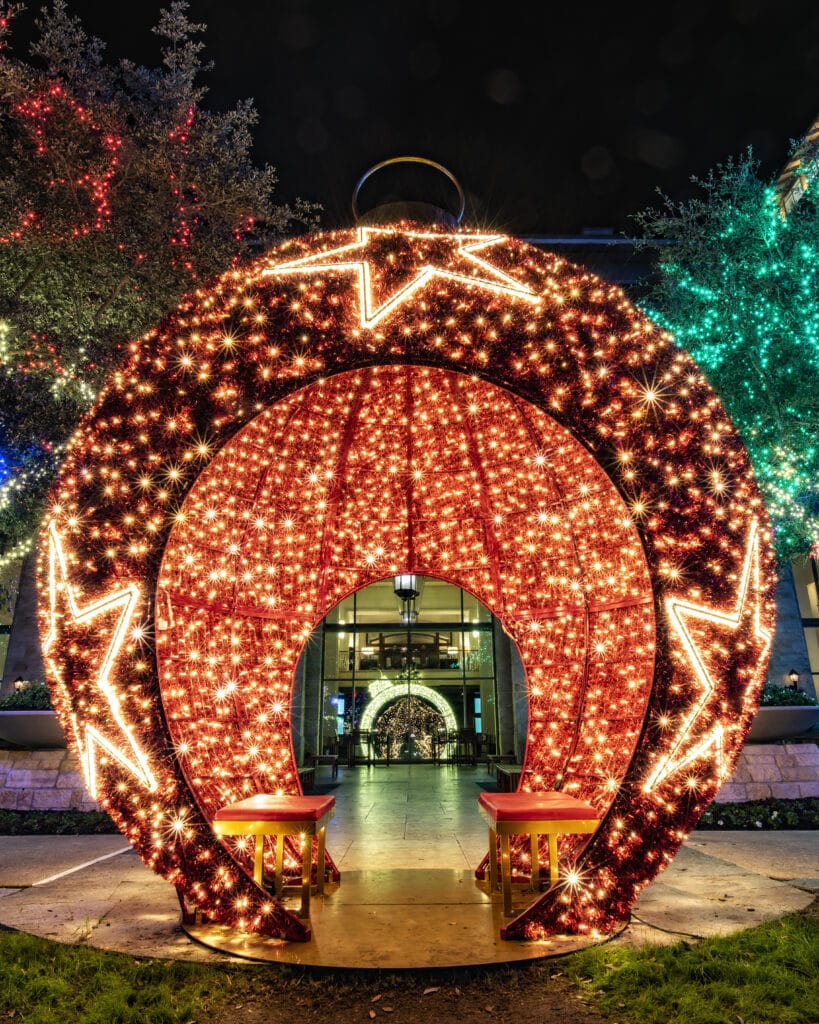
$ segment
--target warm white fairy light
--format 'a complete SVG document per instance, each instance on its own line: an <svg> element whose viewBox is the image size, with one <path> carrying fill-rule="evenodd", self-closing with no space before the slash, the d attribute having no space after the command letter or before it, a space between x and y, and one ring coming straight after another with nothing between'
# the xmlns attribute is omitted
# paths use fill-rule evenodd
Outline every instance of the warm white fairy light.
<svg viewBox="0 0 819 1024"><path fill-rule="evenodd" d="M361 718L360 727L363 731L371 730L375 721L382 710L390 703L408 695L421 699L436 708L443 718L447 731L457 731L457 720L450 704L443 695L436 690L412 680L408 683L394 682L388 679L377 679L368 684L368 702Z"/></svg>
<svg viewBox="0 0 819 1024"><path fill-rule="evenodd" d="M264 271L264 275L297 274L344 270L352 271L356 279L361 328L371 329L409 300L419 290L436 277L474 287L478 287L536 304L539 300L537 294L518 280L478 257L476 253L506 240L504 235L466 234L452 236L451 256L460 257L471 273L453 271L449 265L421 265L411 279L378 305L373 298L373 276L379 272L372 269L370 259L366 258L366 249L374 237L392 233L385 229L364 227L357 230L358 237L355 242L293 261L274 264ZM406 236L412 239L441 239L440 233L410 232ZM354 253L365 251L365 258L358 260L347 258Z"/></svg>
<svg viewBox="0 0 819 1024"><path fill-rule="evenodd" d="M748 608L756 637L764 656L770 648L771 634L761 623L764 594L760 573L759 524L753 519L746 544L745 556L733 611L726 612L673 597L666 598L666 610L670 624L677 636L694 671L694 676L699 693L686 714L665 755L660 758L644 784L645 792L653 791L672 775L700 758L712 756L719 777L724 777L723 754L724 724L713 711L706 717L706 711L719 684L712 671L708 668L700 645L692 635L689 623L693 621L705 622L735 631L741 624ZM723 665L722 672L730 672L730 665Z"/></svg>
<svg viewBox="0 0 819 1024"><path fill-rule="evenodd" d="M129 584L80 608L69 578L64 547L56 526L52 520L48 528L49 557L48 562L49 628L42 640L43 653L54 679L63 680L60 643L65 641L66 624L85 626L116 610L118 617L92 683L105 700L113 720L131 755L88 721L83 725L72 715L75 735L80 751L80 759L89 793L96 799L98 795L97 778L97 759L104 750L150 792L157 790L157 782L147 757L134 737L132 728L123 715L122 698L113 683L111 677L140 601L140 588L135 584Z"/></svg>
<svg viewBox="0 0 819 1024"><path fill-rule="evenodd" d="M47 632L61 632L48 649L61 717L83 744L87 727L108 738L96 784L116 821L148 863L216 921L301 939L305 928L250 881L248 854L217 842L208 825L216 807L255 792L299 792L289 713L294 671L312 629L333 606L360 587L405 571L427 573L460 585L492 609L519 648L528 679L529 727L522 785L534 791L556 787L593 803L603 822L595 837L563 841L583 885L545 893L506 934L540 939L552 930L604 931L623 918L639 890L669 857L711 797L751 715L771 622L771 549L748 461L718 401L695 367L614 288L559 259L498 235L373 228L297 240L187 299L161 328L129 346L130 354L73 440L53 498L55 530L64 540L78 607L110 594L125 638L108 671L114 703L97 684L95 668L111 653L111 635L42 609ZM743 606L737 624L695 618L697 610L721 614L741 588L751 520L759 520L754 623ZM739 693L701 650L701 667L712 674L709 697L692 651L706 631L723 631L718 656L745 688ZM724 727L722 762L711 746L690 757L717 721ZM146 756L158 788L145 786L128 736ZM41 591L47 593L52 551L47 538L40 556ZM657 634L654 608L669 616Z"/></svg>

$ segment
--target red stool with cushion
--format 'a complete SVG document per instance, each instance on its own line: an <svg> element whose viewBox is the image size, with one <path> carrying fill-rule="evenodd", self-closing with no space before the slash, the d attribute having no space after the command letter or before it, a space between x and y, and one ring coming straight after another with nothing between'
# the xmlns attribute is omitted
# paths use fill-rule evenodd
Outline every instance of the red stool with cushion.
<svg viewBox="0 0 819 1024"><path fill-rule="evenodd" d="M302 893L300 917L309 917L311 887L312 837L317 835L317 891L323 894L325 877L325 826L334 814L335 798L331 796L317 796L257 794L218 810L213 821L214 833L219 836L253 836L255 841L254 860L254 879L259 886L263 885L263 868L264 836L273 836L276 847L274 883L277 896L281 897L283 888L285 836L290 835L304 836L302 852Z"/></svg>
<svg viewBox="0 0 819 1024"><path fill-rule="evenodd" d="M594 806L559 792L531 793L520 791L514 793L481 793L479 797L480 811L489 824L489 847L490 891L494 892L498 884L497 837L501 837L501 875L505 916L512 916L510 835L529 835L531 854L531 883L533 888L539 887L540 875L538 836L548 835L550 884L555 884L558 879L557 835L563 833L593 833L600 823Z"/></svg>

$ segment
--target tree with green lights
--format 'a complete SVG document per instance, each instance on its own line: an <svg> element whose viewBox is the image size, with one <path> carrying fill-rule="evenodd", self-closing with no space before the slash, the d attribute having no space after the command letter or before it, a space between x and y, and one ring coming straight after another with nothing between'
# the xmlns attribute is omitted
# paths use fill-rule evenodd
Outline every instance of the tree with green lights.
<svg viewBox="0 0 819 1024"><path fill-rule="evenodd" d="M312 221L314 209L298 202L294 209L273 203L275 169L255 167L250 156L256 113L250 100L220 114L203 107L201 25L188 21L186 3L176 1L161 13L155 31L160 40L162 62L158 69L106 61L102 42L88 35L61 0L42 11L29 61L16 58L9 47L15 10L0 1L0 564L29 548L65 444L127 342L153 325L190 289L247 253L249 240L263 245L287 232L293 221Z"/></svg>
<svg viewBox="0 0 819 1024"><path fill-rule="evenodd" d="M743 436L775 529L777 555L784 559L806 554L819 540L819 203L815 190L809 190L785 221L780 215L771 185L760 178L758 164L751 152L720 165L703 180L694 179L699 191L693 198L677 203L665 197L661 208L645 210L636 217L646 245L656 247L659 272L643 303L652 318L672 332L678 342L697 360Z"/></svg>

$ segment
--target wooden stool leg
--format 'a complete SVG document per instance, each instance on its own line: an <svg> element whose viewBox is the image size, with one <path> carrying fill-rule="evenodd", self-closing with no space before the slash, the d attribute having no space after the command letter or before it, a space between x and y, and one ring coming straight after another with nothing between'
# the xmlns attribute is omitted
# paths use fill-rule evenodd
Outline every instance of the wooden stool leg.
<svg viewBox="0 0 819 1024"><path fill-rule="evenodd" d="M283 890L284 864L284 857L285 835L281 834L274 837L276 845L275 875L274 879L276 895L281 898Z"/></svg>
<svg viewBox="0 0 819 1024"><path fill-rule="evenodd" d="M264 834L254 834L254 880L259 886L263 886L264 845Z"/></svg>
<svg viewBox="0 0 819 1024"><path fill-rule="evenodd" d="M558 860L557 837L556 833L548 832L549 858L550 884L553 885L557 883L559 874L558 869Z"/></svg>
<svg viewBox="0 0 819 1024"><path fill-rule="evenodd" d="M538 835L535 833L530 833L530 840L531 870L531 886L533 890L537 891L540 883L539 856Z"/></svg>
<svg viewBox="0 0 819 1024"><path fill-rule="evenodd" d="M510 838L509 834L502 834L501 839L501 874L503 890L504 912L505 916L512 916L512 892L511 871Z"/></svg>
<svg viewBox="0 0 819 1024"><path fill-rule="evenodd" d="M323 894L324 890L326 870L325 841L325 826L318 830L317 853L317 893Z"/></svg>
<svg viewBox="0 0 819 1024"><path fill-rule="evenodd" d="M305 836L301 838L302 846L302 887L300 916L304 918L309 918L310 910L311 884L312 848L312 836Z"/></svg>
<svg viewBox="0 0 819 1024"><path fill-rule="evenodd" d="M498 870L497 847L497 833L490 825L489 830L489 870L490 892L494 892L498 887Z"/></svg>

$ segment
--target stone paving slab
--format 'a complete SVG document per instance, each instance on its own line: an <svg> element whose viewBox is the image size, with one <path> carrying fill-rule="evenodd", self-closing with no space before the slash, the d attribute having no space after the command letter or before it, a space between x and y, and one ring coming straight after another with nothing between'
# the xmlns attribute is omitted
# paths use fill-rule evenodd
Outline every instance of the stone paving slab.
<svg viewBox="0 0 819 1024"><path fill-rule="evenodd" d="M774 879L781 880L819 876L819 831L795 830L747 832L742 830L734 831L694 831L685 846L730 862L748 870Z"/></svg>
<svg viewBox="0 0 819 1024"><path fill-rule="evenodd" d="M179 905L173 887L144 866L135 851L129 851L76 872L50 884L19 889L0 890L0 924L63 943L83 943L99 948L142 956L211 962L229 959L195 944L182 932ZM53 841L73 837L48 837Z"/></svg>
<svg viewBox="0 0 819 1024"><path fill-rule="evenodd" d="M797 888L812 892L815 894L819 892L819 876L817 877L795 878L790 880L789 884Z"/></svg>
<svg viewBox="0 0 819 1024"><path fill-rule="evenodd" d="M596 942L592 937L558 936L535 942L501 940L500 930L505 921L500 897L491 900L469 871L384 869L373 871L353 871L344 876L340 886L330 886L324 897L311 902L312 941L299 943L245 936L225 927L209 925L186 926L186 931L200 942L217 949L251 959L297 965L377 971L472 966L527 961L568 954ZM515 893L515 907L521 909L535 897L522 891Z"/></svg>
<svg viewBox="0 0 819 1024"><path fill-rule="evenodd" d="M0 887L17 888L30 886L38 881L119 850L130 850L130 846L120 834L91 836L0 836Z"/></svg>
<svg viewBox="0 0 819 1024"><path fill-rule="evenodd" d="M729 862L689 847L683 847L667 870L643 892L633 910L633 919L638 924L680 936L704 937L729 934L804 909L813 902L813 894L749 871Z"/></svg>

